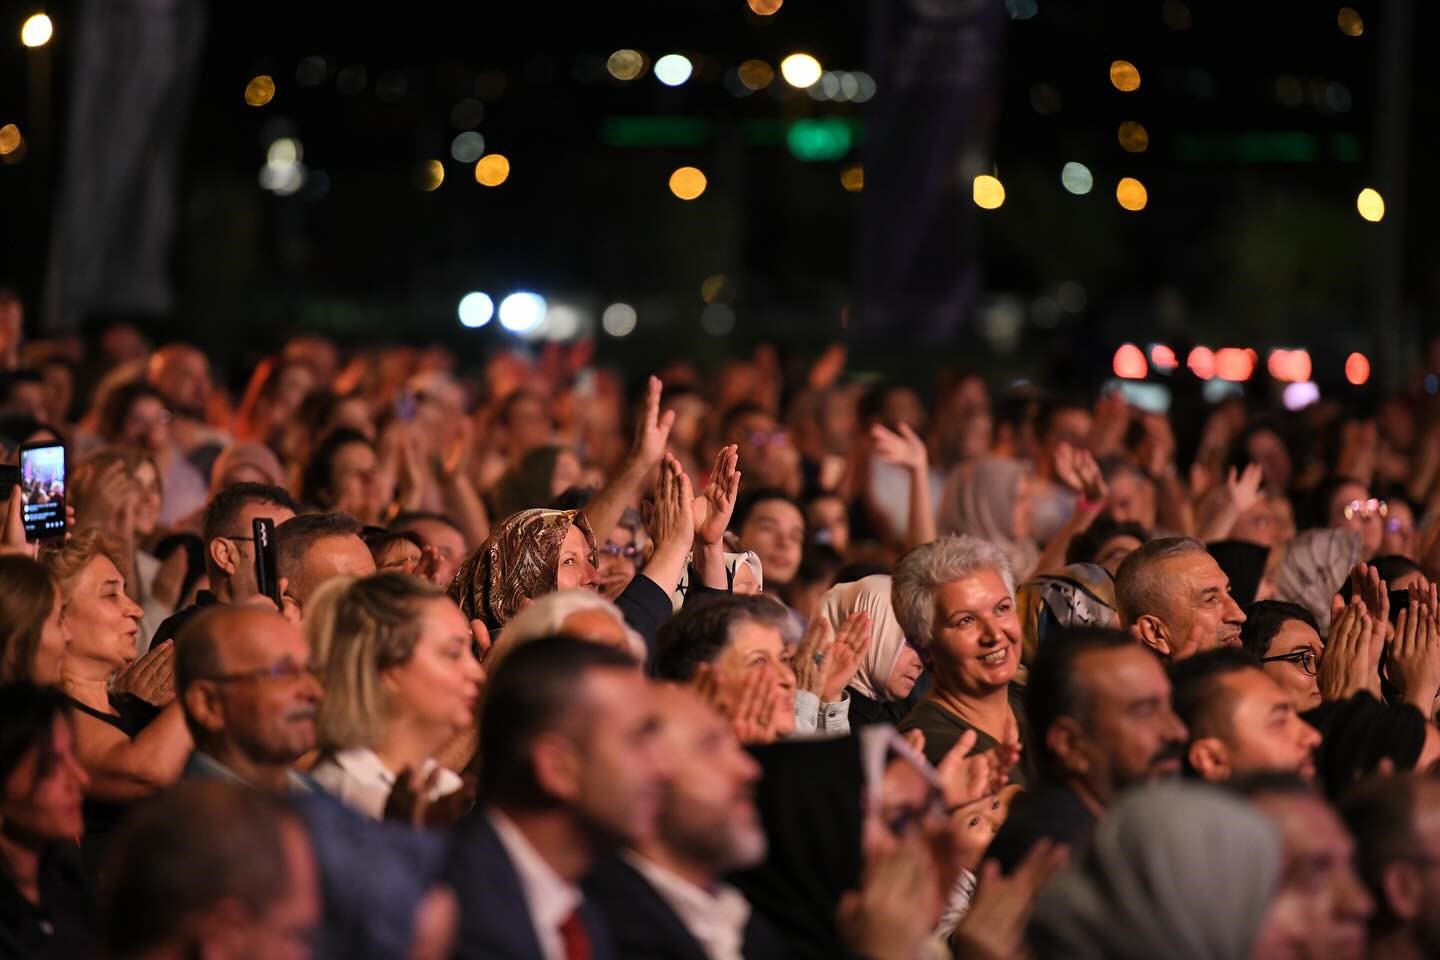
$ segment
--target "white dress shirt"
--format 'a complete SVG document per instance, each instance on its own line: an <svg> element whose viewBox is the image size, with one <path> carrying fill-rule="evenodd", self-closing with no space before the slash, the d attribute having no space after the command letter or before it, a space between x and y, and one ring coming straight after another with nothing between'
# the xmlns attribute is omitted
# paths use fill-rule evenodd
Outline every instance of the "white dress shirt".
<svg viewBox="0 0 1440 960"><path fill-rule="evenodd" d="M396 782L396 774L387 769L374 751L368 748L356 748L325 755L309 774L323 789L357 812L374 820L383 820L384 809ZM432 801L460 789L463 784L459 776L446 768L440 768L436 786L429 797ZM433 759L427 759L421 770L421 783L439 766Z"/></svg>
<svg viewBox="0 0 1440 960"><path fill-rule="evenodd" d="M486 813L518 876L544 960L567 960L560 928L582 904L583 896L578 887L564 879L548 864L516 825L500 811L492 807Z"/></svg>
<svg viewBox="0 0 1440 960"><path fill-rule="evenodd" d="M626 850L622 855L650 884L675 913L681 922L699 944L709 960L743 960L742 950L745 930L751 911L750 903L736 889L720 883L713 894L696 886L667 869L632 852Z"/></svg>

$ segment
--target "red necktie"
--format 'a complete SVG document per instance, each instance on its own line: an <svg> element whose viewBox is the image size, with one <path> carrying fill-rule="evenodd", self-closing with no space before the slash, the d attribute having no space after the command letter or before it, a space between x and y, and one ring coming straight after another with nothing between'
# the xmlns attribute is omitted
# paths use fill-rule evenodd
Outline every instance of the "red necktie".
<svg viewBox="0 0 1440 960"><path fill-rule="evenodd" d="M582 918L577 908L565 921L560 927L560 932L566 960L592 960L592 946Z"/></svg>

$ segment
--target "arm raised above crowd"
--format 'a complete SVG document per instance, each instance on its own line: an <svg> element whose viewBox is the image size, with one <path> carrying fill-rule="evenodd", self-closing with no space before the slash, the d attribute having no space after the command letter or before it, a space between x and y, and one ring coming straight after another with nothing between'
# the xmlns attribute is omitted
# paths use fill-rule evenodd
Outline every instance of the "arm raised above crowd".
<svg viewBox="0 0 1440 960"><path fill-rule="evenodd" d="M585 512L597 542L603 543L618 523L625 508L635 501L647 476L665 455L669 435L675 419L675 411L660 412L662 385L658 377L650 376L646 396L632 449L610 481L585 507Z"/></svg>

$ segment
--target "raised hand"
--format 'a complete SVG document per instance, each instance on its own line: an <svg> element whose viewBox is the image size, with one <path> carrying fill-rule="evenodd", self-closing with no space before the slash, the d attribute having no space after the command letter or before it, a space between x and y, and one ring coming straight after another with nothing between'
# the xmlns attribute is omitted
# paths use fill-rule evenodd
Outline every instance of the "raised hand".
<svg viewBox="0 0 1440 960"><path fill-rule="evenodd" d="M975 897L967 914L960 922L953 936L952 947L955 956L973 960L1008 960L1025 955L1025 933L1036 899L1046 883L1063 867L1068 857L1068 848L1043 838L1037 843L1009 876L1002 875L999 864L992 860L982 866Z"/></svg>
<svg viewBox="0 0 1440 960"><path fill-rule="evenodd" d="M1056 447L1054 458L1057 475L1060 480L1087 501L1093 504L1102 504L1108 496L1108 486L1095 458L1089 451L1061 442Z"/></svg>
<svg viewBox="0 0 1440 960"><path fill-rule="evenodd" d="M1378 694L1378 653L1372 654L1373 629L1370 615L1358 596L1348 604L1332 608L1332 621L1317 676L1317 681L1323 700L1329 702L1347 699L1362 691Z"/></svg>
<svg viewBox="0 0 1440 960"><path fill-rule="evenodd" d="M738 498L741 476L738 466L738 446L733 444L722 448L717 454L709 479L701 495L693 499L694 524L697 539L704 545L713 546L722 543Z"/></svg>
<svg viewBox="0 0 1440 960"><path fill-rule="evenodd" d="M163 707L174 701L176 694L174 683L174 642L168 640L150 649L145 656L133 662L117 675L112 685L112 690L117 693L129 693L157 707Z"/></svg>
<svg viewBox="0 0 1440 960"><path fill-rule="evenodd" d="M1351 573L1352 596L1359 597L1373 620L1381 627L1374 638L1381 642L1389 642L1393 635L1394 628L1390 620L1390 606L1388 584L1381 578L1377 567L1366 562L1357 565Z"/></svg>
<svg viewBox="0 0 1440 960"><path fill-rule="evenodd" d="M773 719L779 693L770 670L757 666L749 669L736 690L726 690L721 687L718 676L710 664L702 664L692 681L696 692L729 719L738 739L743 743L760 744L773 742L776 738Z"/></svg>
<svg viewBox="0 0 1440 960"><path fill-rule="evenodd" d="M695 537L694 498L690 480L674 457L662 451L652 519L652 536L658 550L670 547L688 551Z"/></svg>
<svg viewBox="0 0 1440 960"><path fill-rule="evenodd" d="M638 465L648 468L660 462L665 453L669 435L674 423L676 415L674 409L661 415L660 408L663 385L658 377L652 376L648 380L646 396L637 428L631 455Z"/></svg>
<svg viewBox="0 0 1440 960"><path fill-rule="evenodd" d="M870 432L875 454L882 461L904 467L912 471L925 471L928 467L928 452L924 442L907 423L899 423L897 433L880 424L873 425Z"/></svg>
<svg viewBox="0 0 1440 960"><path fill-rule="evenodd" d="M1233 466L1227 473L1225 484L1227 494L1238 514L1244 514L1262 500L1261 487L1264 478L1262 466L1251 462L1239 473Z"/></svg>
<svg viewBox="0 0 1440 960"><path fill-rule="evenodd" d="M939 918L941 904L938 867L925 839L917 832L904 838L894 850L868 865L861 889L843 895L838 909L837 920L842 939L851 954L879 960L914 960Z"/></svg>
<svg viewBox="0 0 1440 960"><path fill-rule="evenodd" d="M836 642L836 634L828 617L817 611L811 618L806 631L793 656L791 664L796 677L797 689L810 692L820 698L827 688Z"/></svg>
<svg viewBox="0 0 1440 960"><path fill-rule="evenodd" d="M1409 605L1400 611L1390 646L1387 667L1389 677L1402 694L1404 701L1417 707L1428 717L1432 714L1436 692L1440 690L1440 632L1437 628L1434 608L1419 599L1419 595L1413 595Z"/></svg>
<svg viewBox="0 0 1440 960"><path fill-rule="evenodd" d="M821 696L822 702L829 703L839 702L864 661L872 639L871 621L868 614L861 610L851 614L835 633L834 642L830 649L828 670ZM817 611L815 619L828 619Z"/></svg>

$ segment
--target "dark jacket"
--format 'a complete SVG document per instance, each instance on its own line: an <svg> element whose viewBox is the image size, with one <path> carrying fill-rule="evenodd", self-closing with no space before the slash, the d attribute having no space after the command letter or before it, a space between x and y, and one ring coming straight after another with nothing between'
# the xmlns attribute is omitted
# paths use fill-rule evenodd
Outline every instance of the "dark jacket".
<svg viewBox="0 0 1440 960"><path fill-rule="evenodd" d="M477 809L454 829L445 880L453 888L461 908L461 918L453 956L459 960L544 960L518 873L483 809ZM607 927L596 908L587 901L579 908L592 948L592 960L612 960L615 956Z"/></svg>
<svg viewBox="0 0 1440 960"><path fill-rule="evenodd" d="M1049 839L1069 846L1073 853L1089 836L1097 821L1093 813L1067 785L1043 782L1036 787L1017 796L1007 818L986 853L986 858L996 860L1006 874L1011 873L1030 850L1040 839Z"/></svg>
<svg viewBox="0 0 1440 960"><path fill-rule="evenodd" d="M157 628L151 640L151 648L155 647L169 640L173 640L183 626L206 608L217 605L219 601L214 594L207 590L202 590L197 593L195 603L180 609L164 620Z"/></svg>
<svg viewBox="0 0 1440 960"><path fill-rule="evenodd" d="M641 873L616 855L602 861L584 884L587 901L594 904L603 915L612 933L617 953L626 960L708 960L702 948L662 896ZM742 955L746 960L784 960L789 954L779 936L759 914L752 910L744 932Z"/></svg>

